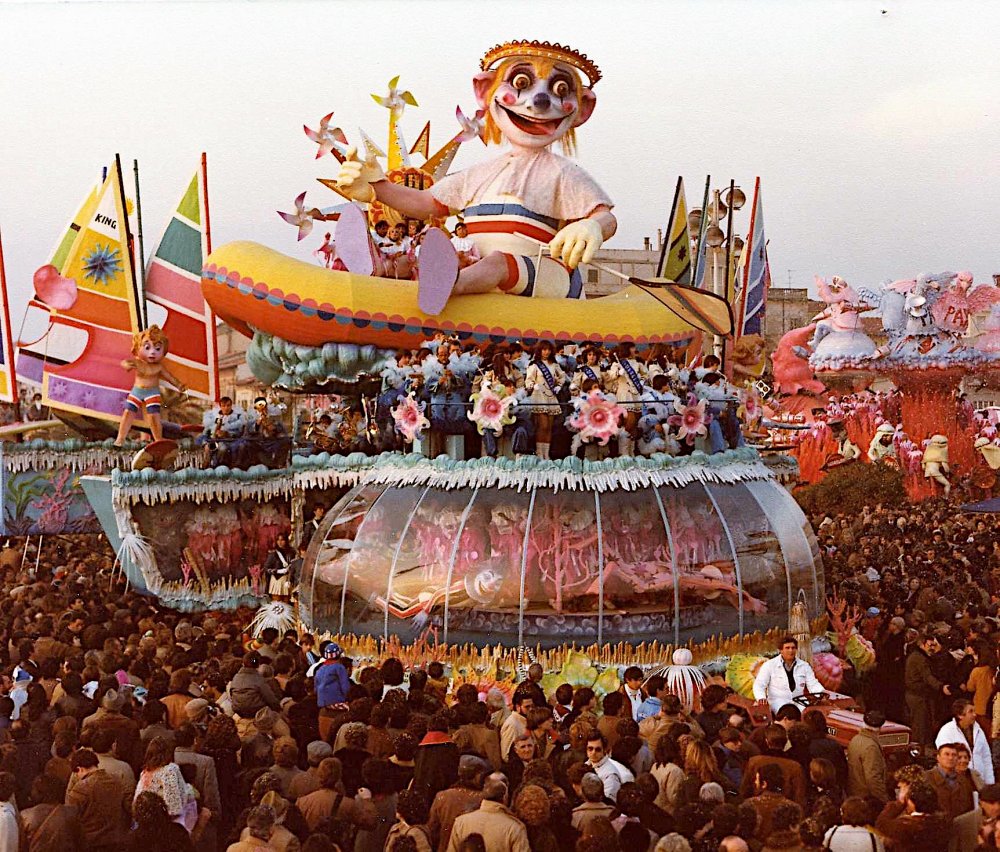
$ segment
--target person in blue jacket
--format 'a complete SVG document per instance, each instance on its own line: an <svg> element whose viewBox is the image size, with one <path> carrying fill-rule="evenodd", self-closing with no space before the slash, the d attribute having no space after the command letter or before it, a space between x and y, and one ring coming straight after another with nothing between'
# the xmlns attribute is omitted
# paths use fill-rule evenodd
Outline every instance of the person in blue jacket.
<svg viewBox="0 0 1000 852"><path fill-rule="evenodd" d="M339 645L330 641L323 650L324 663L315 670L315 685L317 697L317 703L320 708L330 708L340 705L346 705L350 681L347 670L342 661L343 653Z"/></svg>

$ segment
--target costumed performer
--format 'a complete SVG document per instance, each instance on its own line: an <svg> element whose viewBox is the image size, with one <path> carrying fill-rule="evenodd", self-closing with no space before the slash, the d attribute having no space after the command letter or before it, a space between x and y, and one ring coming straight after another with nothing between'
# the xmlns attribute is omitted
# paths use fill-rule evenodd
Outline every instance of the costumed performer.
<svg viewBox="0 0 1000 852"><path fill-rule="evenodd" d="M637 424L639 432L638 443L639 452L643 455L648 456L658 452L676 456L680 451L680 446L675 437L670 433L669 420L675 409L677 398L669 389L669 377L665 374L661 373L652 378L652 386L645 391L642 398L642 415Z"/></svg>
<svg viewBox="0 0 1000 852"><path fill-rule="evenodd" d="M598 390L604 390L604 375L601 364L601 352L595 347L589 346L582 353L582 363L578 363L572 378L570 387L573 397L583 394L582 386L585 381L590 380L595 382Z"/></svg>
<svg viewBox="0 0 1000 852"><path fill-rule="evenodd" d="M259 396L254 399L253 410L248 413L246 434L261 462L270 468L283 467L286 462L290 444L285 426L281 419L283 409L275 405L270 405L265 396Z"/></svg>
<svg viewBox="0 0 1000 852"><path fill-rule="evenodd" d="M169 341L157 324L133 335L132 357L121 362L121 367L135 373L134 384L126 399L119 430L114 445L121 447L131 428L132 424L144 407L149 421L149 428L154 441L162 440L161 397L160 384L161 378L175 386L180 393L185 393L187 389L183 382L173 376L162 362L168 351Z"/></svg>
<svg viewBox="0 0 1000 852"><path fill-rule="evenodd" d="M563 411L557 397L566 380L565 373L556 361L554 345L547 341L541 341L536 345L533 358L528 367L525 379L525 388L529 395L528 402L531 406L536 435L536 454L540 459L550 459L550 447L554 418Z"/></svg>
<svg viewBox="0 0 1000 852"><path fill-rule="evenodd" d="M360 162L356 148L349 149L336 183L343 194L361 203L376 200L421 221L460 214L483 259L462 269L454 248L443 230L430 228L424 240L418 293L421 310L431 315L441 313L451 295L500 291L516 295L582 299L583 281L577 266L590 261L600 246L616 232L611 199L581 167L547 149L558 140L568 155L575 149L575 129L590 119L597 101L592 88L602 76L596 65L583 54L568 47L534 41L513 41L488 50L472 83L478 104L486 112L483 139L488 143L508 142L513 149L497 158L445 177L425 191L390 182L373 155ZM375 270L364 216L342 215L338 228L338 252L352 272L371 275ZM551 258L526 250L530 240L548 242Z"/></svg>
<svg viewBox="0 0 1000 852"><path fill-rule="evenodd" d="M811 665L798 657L798 641L792 636L784 636L779 647L779 655L762 663L753 683L753 694L758 705L769 705L773 713L777 712L781 707L806 694L822 694L825 690L816 677Z"/></svg>
<svg viewBox="0 0 1000 852"><path fill-rule="evenodd" d="M931 437L922 457L921 464L923 468L925 478L933 479L943 486L945 498L950 494L951 487L946 475L950 473L948 438L941 434L936 434Z"/></svg>
<svg viewBox="0 0 1000 852"><path fill-rule="evenodd" d="M890 423L883 423L878 426L870 444L867 455L870 462L886 461L892 463L898 460L897 452L894 441L895 428Z"/></svg>
<svg viewBox="0 0 1000 852"><path fill-rule="evenodd" d="M634 355L634 345L628 342L617 345L615 352L615 360L604 374L605 385L608 391L626 411L625 420L618 437L619 456L634 456L634 438L640 413L642 408L642 398L645 388L644 383L647 377L646 367Z"/></svg>
<svg viewBox="0 0 1000 852"><path fill-rule="evenodd" d="M232 398L225 396L220 399L218 406L204 414L202 424L204 429L195 442L204 448L204 463L208 468L223 465L234 466L242 454L247 421L245 411L234 408Z"/></svg>
<svg viewBox="0 0 1000 852"><path fill-rule="evenodd" d="M268 555L263 566L263 571L268 580L268 593L273 599L286 601L290 599L292 590L291 575L291 565L295 554L294 550L289 544L287 535L282 533L277 536L274 548Z"/></svg>

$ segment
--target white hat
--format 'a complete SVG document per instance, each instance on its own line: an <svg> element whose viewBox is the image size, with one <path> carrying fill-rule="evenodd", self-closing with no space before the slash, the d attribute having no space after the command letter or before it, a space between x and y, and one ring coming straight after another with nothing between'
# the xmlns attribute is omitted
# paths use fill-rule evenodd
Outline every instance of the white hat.
<svg viewBox="0 0 1000 852"><path fill-rule="evenodd" d="M895 434L895 429L892 424L886 423L882 423L877 427L876 432L878 434Z"/></svg>

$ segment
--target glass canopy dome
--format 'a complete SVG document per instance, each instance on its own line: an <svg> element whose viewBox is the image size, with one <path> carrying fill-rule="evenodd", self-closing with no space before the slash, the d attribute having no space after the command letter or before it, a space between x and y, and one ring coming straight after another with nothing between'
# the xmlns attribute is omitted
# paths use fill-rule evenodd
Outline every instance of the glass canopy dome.
<svg viewBox="0 0 1000 852"><path fill-rule="evenodd" d="M412 639L431 626L441 641L456 643L550 645L653 641L687 644L718 634L733 636L787 626L790 606L802 594L811 618L822 612L824 596L822 567L815 538L804 515L787 491L771 478L729 484L695 481L683 486L649 486L629 491L557 490L550 487L498 488L360 484L330 509L310 544L300 590L302 618L313 630Z"/></svg>

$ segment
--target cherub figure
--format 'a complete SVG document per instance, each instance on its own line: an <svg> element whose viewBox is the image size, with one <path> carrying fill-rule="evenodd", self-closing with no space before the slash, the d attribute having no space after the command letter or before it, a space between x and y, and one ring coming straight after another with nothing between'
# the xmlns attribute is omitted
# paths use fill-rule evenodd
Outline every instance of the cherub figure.
<svg viewBox="0 0 1000 852"><path fill-rule="evenodd" d="M132 357L121 362L122 368L135 372L134 385L127 397L115 445L122 446L136 418L144 407L148 418L150 431L155 441L162 440L162 432L160 383L162 378L173 385L183 394L188 389L182 382L171 374L162 362L168 351L169 341L159 326L153 325L147 329L133 335Z"/></svg>
<svg viewBox="0 0 1000 852"><path fill-rule="evenodd" d="M349 149L337 179L339 189L349 198L366 203L376 200L414 219L429 220L459 213L483 259L463 268L449 238L439 229L428 230L421 249L418 297L421 311L438 315L453 294L500 292L526 296L582 298L583 284L577 265L590 261L600 246L616 232L611 199L582 168L548 150L558 140L566 153L573 153L576 129L590 118L597 101L592 88L602 76L596 65L583 54L562 45L533 41L514 41L495 47L486 53L473 83L478 104L485 113L483 137L487 143L509 142L511 150L494 159L445 177L425 191L390 182L373 156L361 162L354 147ZM343 213L337 227L338 251L350 271L371 276L377 258L370 249L366 218ZM538 243L547 243L552 257L539 255Z"/></svg>

